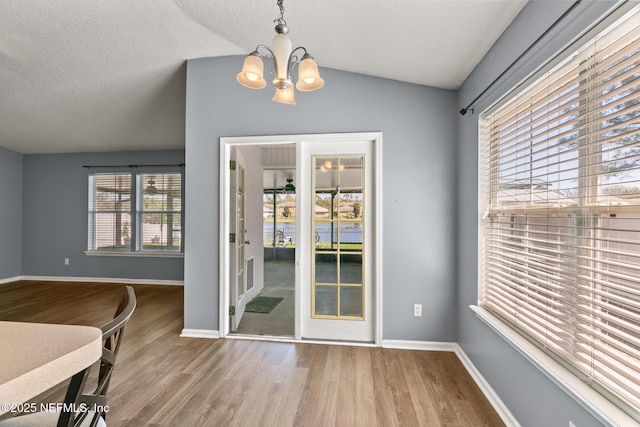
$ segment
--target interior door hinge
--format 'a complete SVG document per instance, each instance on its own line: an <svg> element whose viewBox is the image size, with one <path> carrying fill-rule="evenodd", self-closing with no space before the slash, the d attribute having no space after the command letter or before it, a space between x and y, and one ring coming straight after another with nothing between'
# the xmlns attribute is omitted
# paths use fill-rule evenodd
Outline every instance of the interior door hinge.
<svg viewBox="0 0 640 427"><path fill-rule="evenodd" d="M229 316L234 316L235 314L235 306L229 306Z"/></svg>
<svg viewBox="0 0 640 427"><path fill-rule="evenodd" d="M230 160L230 170L236 170L236 161L234 160Z"/></svg>
<svg viewBox="0 0 640 427"><path fill-rule="evenodd" d="M229 243L235 243L236 241L236 234L234 233L230 233L229 236Z"/></svg>

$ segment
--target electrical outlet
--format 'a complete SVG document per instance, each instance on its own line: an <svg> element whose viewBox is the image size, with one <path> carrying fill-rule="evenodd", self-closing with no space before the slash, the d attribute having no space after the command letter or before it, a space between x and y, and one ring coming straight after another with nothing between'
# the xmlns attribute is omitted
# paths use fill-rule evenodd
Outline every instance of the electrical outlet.
<svg viewBox="0 0 640 427"><path fill-rule="evenodd" d="M414 304L414 316L417 317L421 317L422 315L422 305L420 304Z"/></svg>
<svg viewBox="0 0 640 427"><path fill-rule="evenodd" d="M67 265L71 264L70 263L70 262L69 258L65 258L64 260L64 264Z"/></svg>

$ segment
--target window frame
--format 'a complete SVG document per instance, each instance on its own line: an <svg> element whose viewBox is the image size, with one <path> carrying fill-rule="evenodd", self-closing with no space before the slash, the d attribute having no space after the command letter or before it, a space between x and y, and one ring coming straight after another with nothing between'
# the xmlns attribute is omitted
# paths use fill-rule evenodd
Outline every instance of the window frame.
<svg viewBox="0 0 640 427"><path fill-rule="evenodd" d="M127 253L126 246L116 245L114 235L112 245L114 249L110 251L102 249L98 249L97 241L99 237L96 229L97 217L101 214L115 215L122 214L128 216L130 225L129 236L132 234L133 220L131 216L131 205L133 204L134 196L132 189L132 177L130 173L116 172L111 173L99 173L89 174L88 181L88 195L89 199L88 206L88 222L87 251L94 252L117 253ZM128 192L124 193L128 195L128 202L130 207L128 210L112 208L114 209L100 209L97 207L98 203L97 188L99 184L95 182L98 176L107 176L113 179L115 184L119 181L118 177L122 177L123 180L128 181ZM129 249L131 246L131 240L129 239ZM114 223L119 222L114 219ZM119 246L120 250L115 248Z"/></svg>
<svg viewBox="0 0 640 427"><path fill-rule="evenodd" d="M613 404L607 392L603 393L585 384L574 371L568 368L564 363L542 350L540 346L532 344L532 340L524 335L499 316L483 307L482 303L483 281L485 227L489 213L486 208L487 176L489 165L482 160L483 133L487 132L482 119L478 123L479 140L478 171L478 260L479 271L478 278L478 305L469 306L477 316L552 380L599 419L607 423L625 425L631 422L636 423L638 407L632 409L633 416ZM482 113L480 117L485 117L502 107L528 88L530 83L535 81L575 52L565 48L561 54L557 55L538 71L531 75ZM611 24L613 18L603 20L572 45L577 52L583 45L587 44L599 33ZM629 7L625 9L620 8L615 15L615 20L633 9Z"/></svg>
<svg viewBox="0 0 640 427"><path fill-rule="evenodd" d="M151 257L184 258L184 231L185 181L184 167L170 167L159 170L155 169L127 167L126 170L100 170L89 172L87 180L88 184L88 203L87 248L84 253L88 256L133 257ZM90 249L95 246L95 221L91 219L92 212L90 203L95 197L91 183L92 177L98 175L129 175L131 187L130 194L130 209L125 211L131 220L129 234L130 232L129 246L128 250L110 250ZM159 176L176 174L180 176L180 210L165 210L151 213L170 214L178 214L180 218L180 250L152 250L144 249L142 238L142 219L144 212L142 208L144 193L141 180L150 175Z"/></svg>
<svg viewBox="0 0 640 427"><path fill-rule="evenodd" d="M165 172L160 173L154 172L137 172L135 177L136 183L136 216L135 220L136 226L136 232L135 251L146 253L184 253L183 240L183 231L184 216L183 211L184 201L183 174L176 172ZM180 188L179 209L171 209L164 204L169 202L169 197L162 201L163 209L145 209L145 185L149 185L155 187L156 182L160 186L165 186L165 176L169 182L172 176L179 175L180 179L179 188ZM145 230L144 214L156 215L160 215L161 219L161 224L166 219L167 228L166 233L166 240L161 228L159 239L159 244L170 244L173 240L169 233L175 233L177 227L179 227L180 238L179 250L159 249L145 249L145 243L144 238ZM177 224L173 219L177 214L180 219ZM170 181L168 185L174 190L179 186L171 186ZM171 231L168 229L171 223Z"/></svg>

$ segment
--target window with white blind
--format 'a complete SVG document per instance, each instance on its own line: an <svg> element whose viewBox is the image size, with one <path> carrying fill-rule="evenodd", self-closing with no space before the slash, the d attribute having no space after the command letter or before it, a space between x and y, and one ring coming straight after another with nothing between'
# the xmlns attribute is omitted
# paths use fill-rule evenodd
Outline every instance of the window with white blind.
<svg viewBox="0 0 640 427"><path fill-rule="evenodd" d="M182 214L183 198L181 173L122 173L93 173L89 175L88 244L88 252L147 252L162 253L183 252Z"/></svg>
<svg viewBox="0 0 640 427"><path fill-rule="evenodd" d="M484 200L480 304L537 345L594 388L636 418L640 413L640 25L640 12L636 8L535 81L512 95L498 107L482 115L480 121L480 162L481 194Z"/></svg>
<svg viewBox="0 0 640 427"><path fill-rule="evenodd" d="M182 193L181 174L177 173L167 174L138 174L138 181L138 236L138 250L149 251L180 251L182 239L181 225L182 221Z"/></svg>
<svg viewBox="0 0 640 427"><path fill-rule="evenodd" d="M131 186L132 178L130 173L115 173L113 174L90 174L89 179L89 208L88 249L98 251L131 251L131 236L132 218L131 211L132 205L131 201L132 191Z"/></svg>

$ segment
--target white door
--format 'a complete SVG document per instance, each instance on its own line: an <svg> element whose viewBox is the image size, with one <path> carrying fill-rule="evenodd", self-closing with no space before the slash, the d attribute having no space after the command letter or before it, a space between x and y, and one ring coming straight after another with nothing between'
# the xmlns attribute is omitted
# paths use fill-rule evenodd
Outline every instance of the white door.
<svg viewBox="0 0 640 427"><path fill-rule="evenodd" d="M300 227L299 250L296 254L300 295L300 338L307 339L342 340L371 342L375 340L375 315L374 292L375 288L373 262L374 256L373 231L375 227L375 219L373 141L356 141L347 143L317 142L304 142L300 143L298 167Z"/></svg>
<svg viewBox="0 0 640 427"><path fill-rule="evenodd" d="M246 275L245 268L246 258L245 254L246 236L246 218L245 169L245 163L242 157L236 150L236 157L235 164L232 168L230 176L231 192L231 207L230 218L232 226L230 241L230 299L229 303L230 311L230 325L231 331L235 331L240 323L244 310L245 302L243 300L246 293Z"/></svg>

